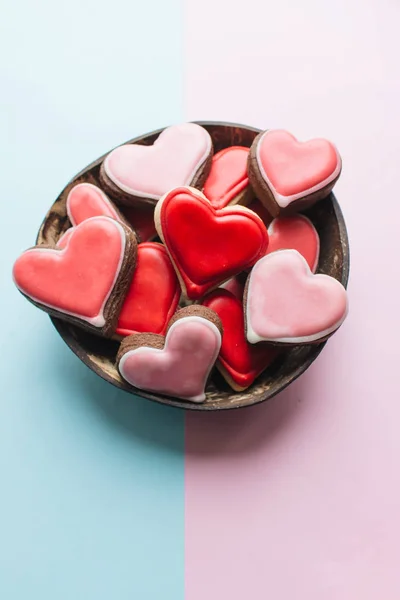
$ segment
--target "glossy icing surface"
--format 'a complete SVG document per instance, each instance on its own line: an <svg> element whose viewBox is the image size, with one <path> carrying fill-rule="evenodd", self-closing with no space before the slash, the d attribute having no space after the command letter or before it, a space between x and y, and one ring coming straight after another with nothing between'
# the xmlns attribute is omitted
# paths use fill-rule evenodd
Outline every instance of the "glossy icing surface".
<svg viewBox="0 0 400 600"><path fill-rule="evenodd" d="M289 217L279 217L273 220L268 229L269 237L269 244L267 254L275 251L285 249L293 249L298 251L306 260L311 270L315 272L318 265L320 242L318 233L310 220L301 214Z"/></svg>
<svg viewBox="0 0 400 600"><path fill-rule="evenodd" d="M73 228L68 240L63 249L53 249L36 247L26 251L15 262L13 272L14 281L19 289L33 300L50 308L79 318L99 328L105 325L103 310L118 277L123 260L125 249L125 232L121 224L107 217L94 217Z"/></svg>
<svg viewBox="0 0 400 600"><path fill-rule="evenodd" d="M248 343L245 336L243 306L242 301L226 289L213 290L201 303L213 310L221 319L224 331L219 358L220 363L235 383L241 387L248 387L256 378L274 359L278 353L276 349L261 344L253 345Z"/></svg>
<svg viewBox="0 0 400 600"><path fill-rule="evenodd" d="M123 304L120 314L116 331L117 334L126 336L136 332L150 332L164 335L168 322L174 313L178 305L180 297L180 286L173 267L165 247L158 243L147 242L138 245L137 263L131 284Z"/></svg>
<svg viewBox="0 0 400 600"><path fill-rule="evenodd" d="M316 139L305 142L300 142L289 132L282 130L270 130L265 132L258 142L256 152L258 166L264 179L271 190L278 205L282 208L287 207L290 203L325 187L339 175L341 168L341 158L335 146L326 139Z"/></svg>
<svg viewBox="0 0 400 600"><path fill-rule="evenodd" d="M199 299L210 289L254 264L266 251L268 244L268 233L261 219L251 211L241 206L234 206L219 210L214 209L206 198L199 192L190 188L177 188L160 200L156 207L155 217L162 231L162 237L186 287L187 295L190 299Z"/></svg>
<svg viewBox="0 0 400 600"><path fill-rule="evenodd" d="M152 146L146 146L135 144L126 144L115 149L104 159L104 169L110 180L123 191L132 195L156 200L176 186L190 185L197 171L206 160L212 149L211 137L203 127L193 123L185 123L166 128L159 136Z"/></svg>
<svg viewBox="0 0 400 600"><path fill-rule="evenodd" d="M81 183L72 188L68 195L66 202L67 212L69 218L73 226L77 225L89 218L97 216L107 216L120 221L118 213L104 192L95 185L88 183Z"/></svg>
<svg viewBox="0 0 400 600"><path fill-rule="evenodd" d="M247 161L249 153L249 148L238 146L234 146L224 149L214 155L210 173L204 185L204 193L214 207L218 209L223 208L228 205L248 186L249 182L247 172Z"/></svg>
<svg viewBox="0 0 400 600"><path fill-rule="evenodd" d="M169 328L165 341L165 345L162 350L148 347L141 347L127 352L120 360L119 369L125 380L139 389L156 392L196 402L202 402L205 398L205 386L210 372L218 355L221 343L221 335L217 327L209 321L203 318L195 316L189 316L178 320Z"/></svg>
<svg viewBox="0 0 400 600"><path fill-rule="evenodd" d="M246 312L247 338L250 343L256 343L263 340L285 343L304 343L316 341L333 332L343 321L347 313L347 294L343 286L334 278L321 274L313 275L305 259L295 250L283 250L265 256L255 265L250 274L247 295Z"/></svg>

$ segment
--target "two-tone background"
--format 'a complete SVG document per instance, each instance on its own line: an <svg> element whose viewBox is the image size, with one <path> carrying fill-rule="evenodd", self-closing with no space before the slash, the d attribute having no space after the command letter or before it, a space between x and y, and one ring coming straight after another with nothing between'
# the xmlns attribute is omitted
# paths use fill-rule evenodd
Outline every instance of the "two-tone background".
<svg viewBox="0 0 400 600"><path fill-rule="evenodd" d="M109 3L101 0L8 0L2 4L0 24L0 186L1 199L0 456L0 598L7 600L367 600L398 600L400 596L400 521L399 262L400 87L398 61L400 4L395 0L245 0L115 0ZM324 135L337 143L345 165L336 191L349 227L351 247L350 317L309 371L289 389L262 407L229 414L186 414L128 396L97 378L65 347L45 315L26 302L11 285L11 263L20 252L34 242L35 233L49 205L72 175L109 149L142 132L192 119L237 121L262 128L284 127L303 139Z"/></svg>

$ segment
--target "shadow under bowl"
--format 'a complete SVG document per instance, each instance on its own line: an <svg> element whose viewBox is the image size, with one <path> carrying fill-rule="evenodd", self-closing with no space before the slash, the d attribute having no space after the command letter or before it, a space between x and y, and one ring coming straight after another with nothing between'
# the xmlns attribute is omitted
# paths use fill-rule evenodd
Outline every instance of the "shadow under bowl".
<svg viewBox="0 0 400 600"><path fill-rule="evenodd" d="M102 378L115 386L128 392L163 404L192 410L203 411L233 409L254 405L267 400L281 391L303 373L312 364L326 343L303 346L297 346L283 352L265 372L259 376L249 388L242 392L234 392L216 371L213 375L206 389L206 401L201 404L193 404L174 398L138 390L132 387L121 378L115 366L115 359L118 348L118 342L101 338L57 318L51 317L52 321L59 334L74 353L91 369ZM320 237L320 258L317 272L328 274L347 286L349 271L349 248L346 227L338 202L332 193L327 197L305 212L316 228ZM98 159L84 169L70 181L55 201L45 218L38 233L37 244L55 244L70 225L66 210L66 198L71 188L78 183L89 182L101 187L99 173L104 156ZM211 134L215 152L227 147L235 145L250 147L259 130L243 125L218 122L198 122ZM128 142L146 145L152 144L162 130L140 136Z"/></svg>

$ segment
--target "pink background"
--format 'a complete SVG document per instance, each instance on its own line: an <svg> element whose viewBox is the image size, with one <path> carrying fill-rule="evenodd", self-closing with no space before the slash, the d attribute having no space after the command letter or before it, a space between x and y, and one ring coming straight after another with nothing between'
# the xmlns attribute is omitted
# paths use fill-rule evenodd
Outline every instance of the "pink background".
<svg viewBox="0 0 400 600"><path fill-rule="evenodd" d="M399 238L400 86L398 73L400 5L396 0L305 0L255 1L186 0L185 27L185 119L231 120L264 128L285 127L302 139L318 136L330 137L338 146L344 161L344 171L336 189L348 226L351 245L350 317L308 372L285 392L263 406L228 414L187 414L186 428L186 600L222 599L327 600L398 600L400 596L400 516L399 352L396 341L400 334L399 301Z"/></svg>

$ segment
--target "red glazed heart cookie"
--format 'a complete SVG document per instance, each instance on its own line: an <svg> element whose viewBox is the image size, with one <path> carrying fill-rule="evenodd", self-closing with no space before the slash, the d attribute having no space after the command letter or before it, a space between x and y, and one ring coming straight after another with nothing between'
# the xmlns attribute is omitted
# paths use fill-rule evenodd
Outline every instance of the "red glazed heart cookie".
<svg viewBox="0 0 400 600"><path fill-rule="evenodd" d="M225 379L234 390L241 391L250 386L254 381L272 362L276 357L278 353L277 349L264 344L252 345L248 343L245 336L242 300L236 297L226 289L218 289L210 293L203 301L203 305L211 309L220 317L224 332L220 353L217 363L217 367Z"/></svg>
<svg viewBox="0 0 400 600"><path fill-rule="evenodd" d="M205 129L199 125L192 123L185 123L164 129L151 147L137 144L126 144L115 149L104 159L100 173L103 185L117 201L129 205L136 200L149 203L154 205L158 199L174 187L188 185L201 188L210 170L213 149L211 137Z"/></svg>
<svg viewBox="0 0 400 600"><path fill-rule="evenodd" d="M119 317L116 333L121 336L126 336L136 332L149 332L163 335L170 319L177 309L180 297L180 286L168 254L164 246L158 243L139 243L136 269L129 289L124 301Z"/></svg>
<svg viewBox="0 0 400 600"><path fill-rule="evenodd" d="M248 204L252 197L252 191L250 187L247 172L247 163L249 152L249 148L238 146L233 146L224 149L214 155L212 161L210 173L205 183L203 192L215 209L220 209L232 204Z"/></svg>
<svg viewBox="0 0 400 600"><path fill-rule="evenodd" d="M205 388L207 380L217 358L220 349L222 328L220 320L214 312L202 306L190 306L179 311L170 322L166 337L153 334L137 334L130 336L123 341L117 356L117 366L122 378L138 389L159 393L194 402L201 402L205 400Z"/></svg>
<svg viewBox="0 0 400 600"><path fill-rule="evenodd" d="M206 293L234 275L250 267L266 252L268 244L268 233L261 219L253 212L243 206L236 206L215 210L205 196L193 188L176 188L164 196L156 206L155 217L156 228L167 248L178 275L184 293L190 300L197 300L203 297Z"/></svg>
<svg viewBox="0 0 400 600"><path fill-rule="evenodd" d="M315 139L307 142L301 143L289 132L281 130L267 130L256 137L251 147L249 158L248 171L251 184L258 198L264 203L271 215L276 216L283 212L296 211L312 205L318 200L328 196L341 172L341 158L335 146L326 139Z"/></svg>
<svg viewBox="0 0 400 600"><path fill-rule="evenodd" d="M108 217L95 217L85 221L71 230L63 248L51 248L40 246L27 250L15 262L13 272L14 281L21 292L31 301L40 308L55 316L71 321L104 336L109 336L114 332L120 309L129 285L135 265L137 247L134 233L122 224Z"/></svg>
<svg viewBox="0 0 400 600"><path fill-rule="evenodd" d="M246 331L248 341L253 344L262 341L266 341L283 344L304 344L323 341L341 325L347 313L347 296L346 291L340 282L330 276L321 274L313 275L305 259L295 250L281 250L268 255L259 260L251 271L246 287L244 301L246 316Z"/></svg>
<svg viewBox="0 0 400 600"><path fill-rule="evenodd" d="M268 228L269 238L269 243L267 255L277 250L288 249L293 249L298 251L306 260L311 270L315 272L317 268L318 264L320 244L319 236L315 228L309 219L302 215L296 215L289 217L282 217L274 219Z"/></svg>
<svg viewBox="0 0 400 600"><path fill-rule="evenodd" d="M90 183L80 183L72 188L67 196L66 203L67 213L72 225L75 226L92 217L99 216L107 216L122 222L123 219L120 213L100 188Z"/></svg>

